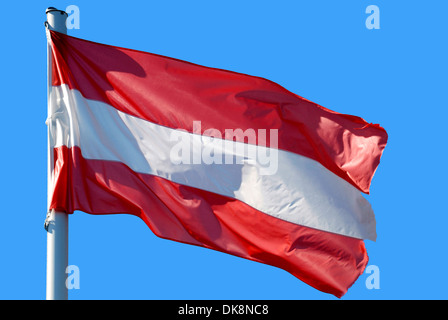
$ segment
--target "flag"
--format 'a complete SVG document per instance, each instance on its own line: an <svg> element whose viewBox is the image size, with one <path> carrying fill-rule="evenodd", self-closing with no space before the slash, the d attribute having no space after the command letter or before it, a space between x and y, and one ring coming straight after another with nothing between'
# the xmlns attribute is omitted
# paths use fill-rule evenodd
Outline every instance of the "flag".
<svg viewBox="0 0 448 320"><path fill-rule="evenodd" d="M319 290L341 297L363 272L368 260L363 239L376 240L375 218L371 206L361 193L367 193L387 140L386 131L378 125L369 123L359 117L337 113L290 92L274 82L258 77L207 67L150 53L91 42L51 31L52 68L48 125L54 168L50 191L50 209L73 213L76 209L92 214L108 214L125 213L140 217L158 237L216 250L283 269Z"/></svg>

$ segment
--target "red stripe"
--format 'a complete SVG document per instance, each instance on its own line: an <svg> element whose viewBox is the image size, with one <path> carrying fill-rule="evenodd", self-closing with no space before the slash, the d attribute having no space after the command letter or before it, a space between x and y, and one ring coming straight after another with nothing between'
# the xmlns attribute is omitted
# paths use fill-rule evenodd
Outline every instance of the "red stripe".
<svg viewBox="0 0 448 320"><path fill-rule="evenodd" d="M362 240L330 233L293 224L265 214L237 200L177 184L161 178L145 174L137 174L121 163L109 161L84 159L78 146L70 149L64 146L55 149L55 190L50 207L71 213L78 210L93 214L128 213L141 217L155 234L160 237L181 242L205 247L281 268L319 290L341 297L363 272L368 260L367 254Z"/></svg>
<svg viewBox="0 0 448 320"><path fill-rule="evenodd" d="M371 181L387 141L387 135L384 129L377 125L370 124L358 117L336 113L292 93L277 84L265 79L233 72L205 67L182 61L153 54L95 43L52 32L53 50L53 85L67 84L70 88L79 90L85 98L102 101L124 112L158 124L173 128L181 128L193 133L193 121L201 121L202 133L207 129L214 128L224 133L226 129L278 129L278 148L296 153L318 161L324 166L362 191L368 193ZM270 147L269 131L265 141L257 142Z"/></svg>

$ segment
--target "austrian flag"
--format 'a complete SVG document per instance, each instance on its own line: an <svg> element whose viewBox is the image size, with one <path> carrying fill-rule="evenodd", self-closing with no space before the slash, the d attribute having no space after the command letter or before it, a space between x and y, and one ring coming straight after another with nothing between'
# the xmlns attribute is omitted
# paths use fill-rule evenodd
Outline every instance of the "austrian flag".
<svg viewBox="0 0 448 320"><path fill-rule="evenodd" d="M319 290L341 297L363 272L368 260L363 239L376 240L375 218L371 206L361 193L367 193L387 142L387 133L383 128L357 117L334 112L301 97L266 79L198 65L158 55L86 41L51 31L49 40L52 51L51 82L49 101L49 138L54 167L50 190L50 209L72 213L77 209L92 214L128 213L140 217L158 237L212 249L281 268Z"/></svg>

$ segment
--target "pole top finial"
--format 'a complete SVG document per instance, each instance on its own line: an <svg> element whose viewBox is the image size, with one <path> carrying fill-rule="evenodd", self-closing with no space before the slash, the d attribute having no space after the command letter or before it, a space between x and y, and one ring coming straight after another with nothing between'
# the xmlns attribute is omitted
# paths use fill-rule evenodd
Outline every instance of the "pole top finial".
<svg viewBox="0 0 448 320"><path fill-rule="evenodd" d="M68 16L68 15L65 11L57 9L53 7L48 7L46 10L47 21L44 24L48 30L53 30L67 35L67 31L66 20Z"/></svg>

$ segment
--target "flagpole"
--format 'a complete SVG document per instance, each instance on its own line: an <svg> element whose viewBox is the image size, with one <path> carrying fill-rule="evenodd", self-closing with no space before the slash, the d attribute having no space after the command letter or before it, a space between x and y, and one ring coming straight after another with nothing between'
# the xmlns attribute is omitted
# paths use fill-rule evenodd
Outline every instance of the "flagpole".
<svg viewBox="0 0 448 320"><path fill-rule="evenodd" d="M47 257L46 300L68 300L68 290L66 284L66 270L68 263L68 214L59 211L49 210L47 216L45 223L45 227L47 231ZM47 20L45 24L47 29L66 34L67 32L66 23L67 13L52 7L48 7L46 11ZM51 193L54 162L53 161L52 139L50 133L51 118L48 123L48 172L47 183L48 197ZM51 61L52 57L50 44L47 44L47 59L48 99L48 117L51 117L50 104L52 66Z"/></svg>

